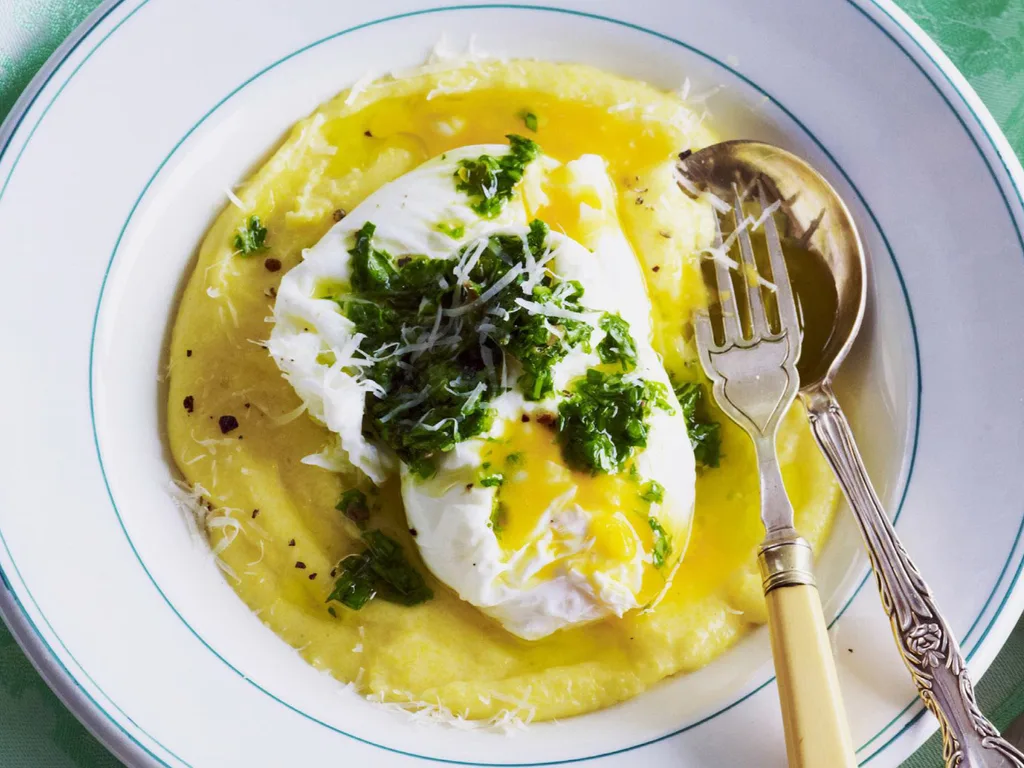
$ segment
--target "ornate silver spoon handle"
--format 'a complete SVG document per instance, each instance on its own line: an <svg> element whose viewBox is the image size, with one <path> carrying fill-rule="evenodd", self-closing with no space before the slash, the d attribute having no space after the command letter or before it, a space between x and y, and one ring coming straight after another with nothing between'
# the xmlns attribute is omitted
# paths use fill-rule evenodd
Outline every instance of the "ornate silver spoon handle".
<svg viewBox="0 0 1024 768"><path fill-rule="evenodd" d="M955 637L940 612L928 587L901 544L870 482L849 425L828 383L800 394L808 410L813 433L845 493L864 538L883 606L890 620L897 644L925 705L938 719L942 732L944 761L948 768L1024 768L1024 755L1003 738L978 708L967 667Z"/></svg>

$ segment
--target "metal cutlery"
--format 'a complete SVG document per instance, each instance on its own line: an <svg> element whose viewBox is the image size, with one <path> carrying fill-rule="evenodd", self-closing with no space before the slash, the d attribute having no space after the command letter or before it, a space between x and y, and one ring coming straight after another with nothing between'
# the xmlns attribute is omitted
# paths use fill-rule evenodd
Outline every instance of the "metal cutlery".
<svg viewBox="0 0 1024 768"><path fill-rule="evenodd" d="M738 240L741 259L735 270L730 267L717 216L714 263L720 343L716 338L710 313L699 313L694 321L701 364L713 384L714 397L724 412L749 434L755 445L760 484L761 516L767 533L757 555L768 609L770 635L781 703L787 750L791 766L853 767L856 763L819 596L813 579L811 546L794 530L794 512L784 487L776 450L777 426L796 396L799 384L796 364L802 347L796 305L770 210L763 222L770 258L778 316L773 328L768 315L739 188L735 184L730 195L734 228L729 238ZM748 315L742 318L732 275L742 287ZM763 210L768 210L764 189L757 188Z"/></svg>
<svg viewBox="0 0 1024 768"><path fill-rule="evenodd" d="M805 342L799 361L799 394L807 409L814 436L837 477L862 533L883 604L900 652L924 704L938 719L942 732L944 760L948 768L1024 768L1024 755L999 735L977 706L969 671L952 630L941 615L930 590L900 542L871 483L850 428L831 386L860 328L866 301L866 260L856 227L846 206L826 180L804 161L780 148L758 142L734 141L714 145L682 159L678 169L688 188L704 191L720 199L736 189L757 185L762 206L777 203L799 244L826 262L836 294L835 317L829 333L815 335L822 342L809 349ZM770 216L763 222L771 253L772 276L787 316L783 320L787 339L797 337L807 329L795 330L785 293L792 294L774 220ZM698 343L709 350L700 356L708 372L716 370L708 337L698 321ZM715 391L730 395L738 389L716 381ZM780 368L789 377L792 361L786 358ZM750 300L761 292L748 290Z"/></svg>

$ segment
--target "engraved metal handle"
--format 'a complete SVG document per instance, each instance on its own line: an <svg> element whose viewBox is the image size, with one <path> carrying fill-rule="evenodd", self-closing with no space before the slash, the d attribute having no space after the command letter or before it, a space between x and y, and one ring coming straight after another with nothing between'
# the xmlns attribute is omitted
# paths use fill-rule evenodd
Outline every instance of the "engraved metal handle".
<svg viewBox="0 0 1024 768"><path fill-rule="evenodd" d="M955 637L940 612L928 587L901 544L868 477L849 425L828 383L800 393L807 407L814 436L835 473L852 509L863 536L874 572L883 606L889 618L901 655L912 676L921 699L938 720L942 731L944 761L948 768L1024 768L1024 755L1003 738L978 708L967 667Z"/></svg>

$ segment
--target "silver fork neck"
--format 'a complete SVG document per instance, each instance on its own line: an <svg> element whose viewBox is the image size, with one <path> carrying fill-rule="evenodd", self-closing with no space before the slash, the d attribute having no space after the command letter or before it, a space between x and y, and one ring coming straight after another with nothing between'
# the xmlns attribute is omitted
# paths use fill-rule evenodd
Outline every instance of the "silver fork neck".
<svg viewBox="0 0 1024 768"><path fill-rule="evenodd" d="M761 517L766 530L766 541L788 539L795 535L794 522L794 510L786 492L777 455L776 442L777 424L768 433L756 435L753 439L759 471L759 482L761 506Z"/></svg>

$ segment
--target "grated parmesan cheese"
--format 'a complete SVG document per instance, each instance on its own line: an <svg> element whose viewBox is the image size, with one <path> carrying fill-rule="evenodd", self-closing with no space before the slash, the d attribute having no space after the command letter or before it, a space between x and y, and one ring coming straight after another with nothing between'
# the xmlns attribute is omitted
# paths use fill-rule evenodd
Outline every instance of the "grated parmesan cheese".
<svg viewBox="0 0 1024 768"><path fill-rule="evenodd" d="M470 720L468 710L457 714L441 703L439 699L434 702L419 701L410 693L394 689L389 694L399 700L385 701L385 693L381 691L367 695L365 699L377 708L406 718L415 725L430 726L438 725L459 730L489 732L511 736L526 729L535 717L536 709L525 700L518 700L492 693L493 698L513 706L503 709L487 720Z"/></svg>
<svg viewBox="0 0 1024 768"><path fill-rule="evenodd" d="M569 310L549 304L541 304L521 298L516 298L516 303L528 311L533 314L564 319L580 321L590 323L592 313L582 313Z"/></svg>
<svg viewBox="0 0 1024 768"><path fill-rule="evenodd" d="M517 264L476 299L466 304L443 310L445 315L451 317L456 317L464 314L481 304L485 304L511 284L519 275L524 273L525 270L522 264Z"/></svg>
<svg viewBox="0 0 1024 768"><path fill-rule="evenodd" d="M169 485L169 494L183 516L187 527L195 543L207 544L200 530L209 531L219 529L225 531L220 541L209 551L217 567L230 577L240 582L237 573L218 556L235 541L241 528L239 521L232 517L229 513L242 511L234 508L220 508L221 514L212 515L214 508L209 500L213 495L200 484L190 485L182 480L173 480Z"/></svg>
<svg viewBox="0 0 1024 768"><path fill-rule="evenodd" d="M374 74L368 71L355 81L351 87L348 94L345 99L344 104L351 107L363 92L367 91L370 85L376 78Z"/></svg>
<svg viewBox="0 0 1024 768"><path fill-rule="evenodd" d="M232 204L243 212L247 212L250 210L233 191L230 187L224 189L224 191L229 200Z"/></svg>

